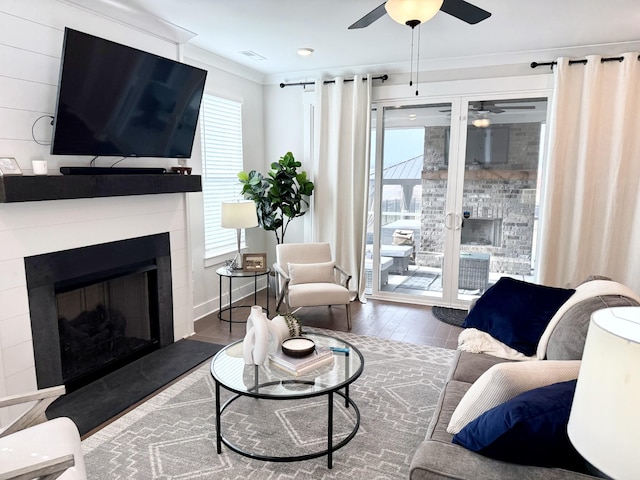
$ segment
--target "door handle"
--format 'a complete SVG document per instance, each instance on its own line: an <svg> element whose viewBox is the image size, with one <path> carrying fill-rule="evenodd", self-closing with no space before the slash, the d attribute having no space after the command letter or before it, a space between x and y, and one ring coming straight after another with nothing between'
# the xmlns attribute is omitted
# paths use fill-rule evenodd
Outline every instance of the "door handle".
<svg viewBox="0 0 640 480"><path fill-rule="evenodd" d="M444 224L445 228L450 230L452 227L450 222L449 221L451 218L453 214L450 212L446 214L444 218Z"/></svg>
<svg viewBox="0 0 640 480"><path fill-rule="evenodd" d="M454 228L455 230L459 230L462 226L462 222L463 222L462 216L458 213L456 211L455 215L456 219L457 219L460 221L456 222L456 224Z"/></svg>

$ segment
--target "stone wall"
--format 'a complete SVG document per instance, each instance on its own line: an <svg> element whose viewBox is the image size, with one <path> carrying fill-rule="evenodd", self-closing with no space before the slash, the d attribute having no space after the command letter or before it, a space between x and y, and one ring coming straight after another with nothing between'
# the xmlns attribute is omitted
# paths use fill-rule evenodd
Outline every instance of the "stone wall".
<svg viewBox="0 0 640 480"><path fill-rule="evenodd" d="M508 128L508 154L506 163L495 164L478 162L466 165L463 198L463 212L468 212L471 219L501 219L501 232L492 238L498 238L499 244L490 245L477 242L461 245L464 252L482 252L491 254L491 271L500 273L529 275L531 271L532 248L534 231L536 190L539 150L540 124L535 123L495 125L500 128ZM444 235L444 224L447 182L448 178L445 142L449 141L445 127L428 127L426 131L422 187L421 242L416 262L421 265L441 267ZM468 161L475 155L467 155Z"/></svg>

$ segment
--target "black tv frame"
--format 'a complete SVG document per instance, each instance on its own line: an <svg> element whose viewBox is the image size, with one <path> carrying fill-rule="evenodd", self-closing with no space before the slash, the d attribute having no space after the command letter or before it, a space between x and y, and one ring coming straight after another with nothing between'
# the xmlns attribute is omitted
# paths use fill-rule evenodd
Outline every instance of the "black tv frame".
<svg viewBox="0 0 640 480"><path fill-rule="evenodd" d="M63 155L125 157L186 158L191 156L200 108L207 72L199 68L69 28L65 29L51 147L51 155Z"/></svg>

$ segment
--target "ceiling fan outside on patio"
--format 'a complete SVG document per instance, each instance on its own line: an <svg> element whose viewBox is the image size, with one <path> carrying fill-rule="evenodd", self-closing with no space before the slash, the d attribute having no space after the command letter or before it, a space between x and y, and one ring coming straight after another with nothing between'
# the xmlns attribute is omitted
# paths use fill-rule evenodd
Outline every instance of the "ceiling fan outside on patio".
<svg viewBox="0 0 640 480"><path fill-rule="evenodd" d="M492 113L502 113L508 110L524 110L535 109L535 105L499 105L494 102L484 101L478 102L470 102L469 109L470 111L474 111L481 114Z"/></svg>
<svg viewBox="0 0 640 480"><path fill-rule="evenodd" d="M469 111L474 112L481 115L485 115L489 113L493 113L496 114L503 113L508 110L529 110L537 108L533 105L502 105L492 101L473 101L469 103ZM439 110L443 113L451 113L451 109Z"/></svg>
<svg viewBox="0 0 640 480"><path fill-rule="evenodd" d="M388 13L396 22L408 25L413 28L418 25L430 19L440 10L465 22L471 24L476 24L490 17L491 13L467 2L462 0L388 0L370 12L348 27L348 29L354 29L365 28L383 16Z"/></svg>

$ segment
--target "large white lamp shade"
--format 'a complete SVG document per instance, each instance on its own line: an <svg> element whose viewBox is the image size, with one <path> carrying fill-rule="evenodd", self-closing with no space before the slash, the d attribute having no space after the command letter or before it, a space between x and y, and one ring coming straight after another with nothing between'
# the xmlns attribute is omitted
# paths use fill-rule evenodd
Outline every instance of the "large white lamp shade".
<svg viewBox="0 0 640 480"><path fill-rule="evenodd" d="M241 229L246 228L250 228L258 226L257 212L255 202L250 201L227 202L223 202L221 208L221 226L224 228L235 228L237 231L237 253L232 265L236 267L240 267L241 249Z"/></svg>
<svg viewBox="0 0 640 480"><path fill-rule="evenodd" d="M568 425L568 435L574 447L597 470L616 480L640 479L640 307L616 307L597 311L592 314Z"/></svg>
<svg viewBox="0 0 640 480"><path fill-rule="evenodd" d="M256 227L258 224L255 202L251 201L240 201L236 202L222 202L221 219L221 226L224 228L234 228L239 229Z"/></svg>
<svg viewBox="0 0 640 480"><path fill-rule="evenodd" d="M439 10L443 3L443 0L388 0L385 4L385 8L390 17L395 21L401 24L411 25L410 21L416 25L422 23L432 18Z"/></svg>

